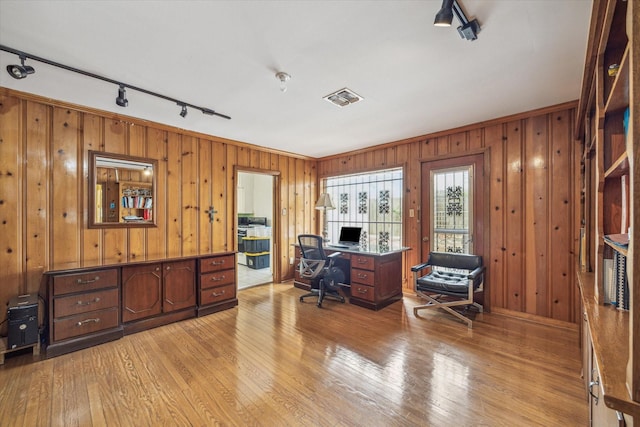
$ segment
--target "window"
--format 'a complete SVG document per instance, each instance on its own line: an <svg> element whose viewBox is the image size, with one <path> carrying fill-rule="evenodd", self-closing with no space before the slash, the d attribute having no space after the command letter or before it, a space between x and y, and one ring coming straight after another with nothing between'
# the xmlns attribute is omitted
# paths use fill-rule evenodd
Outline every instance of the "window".
<svg viewBox="0 0 640 427"><path fill-rule="evenodd" d="M354 226L363 227L360 242L362 249L381 252L398 249L403 246L402 231L403 205L403 168L395 168L371 172L327 178L324 183L326 191L330 196L336 209L327 211L328 234L330 242L337 242L341 226Z"/></svg>
<svg viewBox="0 0 640 427"><path fill-rule="evenodd" d="M433 171L431 178L432 183L431 218L433 222L431 226L432 234L431 238L433 251L471 254L472 232L473 223L471 206L473 206L473 195L470 183L472 179L472 166Z"/></svg>

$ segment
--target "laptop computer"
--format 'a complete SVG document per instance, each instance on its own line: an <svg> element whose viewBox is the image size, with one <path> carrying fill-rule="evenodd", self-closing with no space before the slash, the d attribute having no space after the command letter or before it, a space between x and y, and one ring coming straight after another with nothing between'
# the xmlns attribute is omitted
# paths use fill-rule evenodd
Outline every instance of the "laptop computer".
<svg viewBox="0 0 640 427"><path fill-rule="evenodd" d="M340 248L351 249L357 249L360 245L360 240L362 227L354 227L342 226L340 232L339 240L337 244L330 244L329 246Z"/></svg>

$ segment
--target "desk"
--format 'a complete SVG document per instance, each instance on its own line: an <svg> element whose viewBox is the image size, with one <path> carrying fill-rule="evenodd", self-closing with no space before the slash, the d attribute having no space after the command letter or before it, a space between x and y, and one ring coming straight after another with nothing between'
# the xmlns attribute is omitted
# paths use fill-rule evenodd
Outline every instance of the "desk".
<svg viewBox="0 0 640 427"><path fill-rule="evenodd" d="M378 310L402 298L402 253L410 248L404 248L386 252L380 252L338 248L328 246L324 249L327 255L336 252L341 252L334 264L345 272L345 289L350 289L349 303L374 310ZM294 286L302 289L309 290L311 286L309 280L301 278L297 266L302 255L299 246L295 244L296 248L295 273Z"/></svg>

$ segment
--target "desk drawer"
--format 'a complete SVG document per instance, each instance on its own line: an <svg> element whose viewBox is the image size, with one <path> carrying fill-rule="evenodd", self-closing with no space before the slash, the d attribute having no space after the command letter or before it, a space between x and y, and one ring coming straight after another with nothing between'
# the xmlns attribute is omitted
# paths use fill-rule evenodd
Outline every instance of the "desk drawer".
<svg viewBox="0 0 640 427"><path fill-rule="evenodd" d="M117 309L119 302L117 287L112 289L99 291L69 296L54 298L54 316L57 318L98 310L115 307Z"/></svg>
<svg viewBox="0 0 640 427"><path fill-rule="evenodd" d="M59 341L108 329L117 327L119 323L119 311L117 307L81 314L61 319L54 320L54 340Z"/></svg>
<svg viewBox="0 0 640 427"><path fill-rule="evenodd" d="M211 272L224 270L231 269L235 267L235 257L234 253L229 255L221 256L216 256L205 258L199 260L199 269L200 273L207 273Z"/></svg>
<svg viewBox="0 0 640 427"><path fill-rule="evenodd" d="M207 289L212 287L226 285L235 283L235 270L226 270L222 271L204 274L200 275L200 289Z"/></svg>
<svg viewBox="0 0 640 427"><path fill-rule="evenodd" d="M363 270L353 268L351 271L351 282L358 284L364 284L370 286L374 286L375 282L375 275L373 271Z"/></svg>
<svg viewBox="0 0 640 427"><path fill-rule="evenodd" d="M373 271L375 268L375 261L374 257L368 256L356 255L351 256L351 265L353 268L369 270Z"/></svg>
<svg viewBox="0 0 640 427"><path fill-rule="evenodd" d="M60 275L53 278L53 295L60 295L77 292L84 292L109 287L118 287L118 269L108 269L106 270L98 270L90 272L71 274Z"/></svg>
<svg viewBox="0 0 640 427"><path fill-rule="evenodd" d="M375 302L375 296L374 287L360 284L356 283L351 283L351 297L369 301Z"/></svg>
<svg viewBox="0 0 640 427"><path fill-rule="evenodd" d="M210 304L234 298L236 293L236 288L235 283L228 285L202 290L200 294L200 304L201 306Z"/></svg>

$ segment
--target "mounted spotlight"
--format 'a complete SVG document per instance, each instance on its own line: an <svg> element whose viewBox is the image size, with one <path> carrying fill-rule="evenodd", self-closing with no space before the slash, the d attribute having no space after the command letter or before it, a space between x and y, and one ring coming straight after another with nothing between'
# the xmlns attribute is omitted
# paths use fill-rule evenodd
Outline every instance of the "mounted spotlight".
<svg viewBox="0 0 640 427"><path fill-rule="evenodd" d="M480 25L476 18L471 21L469 21L457 0L443 0L442 6L436 15L434 23L435 26L451 26L453 15L454 13L462 25L456 28L462 38L473 41L477 39L477 33L480 32Z"/></svg>
<svg viewBox="0 0 640 427"><path fill-rule="evenodd" d="M21 65L17 65L15 64L6 66L8 72L13 78L17 79L21 79L25 78L29 75L34 73L35 71L33 67L24 65L26 58L24 55L20 55Z"/></svg>
<svg viewBox="0 0 640 427"><path fill-rule="evenodd" d="M442 6L436 15L435 19L434 26L441 26L446 27L451 26L452 21L453 17L453 12L452 8L453 4L453 0L443 0Z"/></svg>
<svg viewBox="0 0 640 427"><path fill-rule="evenodd" d="M118 96L116 99L116 104L121 107L127 107L128 105L128 101L126 97L126 91L124 86L120 84L118 92Z"/></svg>
<svg viewBox="0 0 640 427"><path fill-rule="evenodd" d="M181 103L176 104L182 107L181 109L180 116L184 118L187 114L188 113L186 105Z"/></svg>

